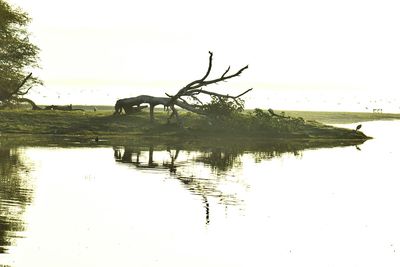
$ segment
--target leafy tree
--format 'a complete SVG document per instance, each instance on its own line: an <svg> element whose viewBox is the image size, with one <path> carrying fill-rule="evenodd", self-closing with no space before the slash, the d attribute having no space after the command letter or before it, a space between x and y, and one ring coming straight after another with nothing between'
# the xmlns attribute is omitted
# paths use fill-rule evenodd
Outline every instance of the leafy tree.
<svg viewBox="0 0 400 267"><path fill-rule="evenodd" d="M4 106L21 102L28 102L35 108L37 107L32 101L23 97L30 89L33 85L41 84L41 82L37 77L33 77L30 71L37 66L39 49L36 45L32 44L29 38L29 33L26 28L30 21L28 14L18 8L12 6L3 0L0 0L0 104Z"/></svg>

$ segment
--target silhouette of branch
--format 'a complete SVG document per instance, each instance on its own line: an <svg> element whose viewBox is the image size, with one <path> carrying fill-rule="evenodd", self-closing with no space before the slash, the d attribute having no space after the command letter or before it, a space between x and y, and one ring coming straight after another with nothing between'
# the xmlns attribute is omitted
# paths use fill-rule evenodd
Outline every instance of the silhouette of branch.
<svg viewBox="0 0 400 267"><path fill-rule="evenodd" d="M21 95L19 96L26 95L30 90L31 88L32 90L32 86L30 87L24 92L20 91L22 92L17 92L17 95Z"/></svg>
<svg viewBox="0 0 400 267"><path fill-rule="evenodd" d="M215 92L203 90L200 90L199 92L209 95L220 97L235 99L236 99L242 96L252 90L254 88L251 88L247 90L240 94L236 96L232 96L228 94L224 95L225 94L220 94Z"/></svg>
<svg viewBox="0 0 400 267"><path fill-rule="evenodd" d="M230 70L229 66L226 71L218 78L209 80L206 80L211 72L212 67L213 53L209 51L209 62L207 71L205 75L201 79L191 82L182 88L173 96L166 94L170 99L170 104L172 104L176 101L183 96L188 96L192 97L195 94L205 93L210 95L212 93L216 95L219 94L208 91L203 90L202 88L211 84L215 84L219 82L226 81L229 79L239 76L242 72L248 68L248 65L238 70L237 72L230 75L227 75ZM252 89L250 89L242 94L243 95ZM240 97L239 95L235 98Z"/></svg>

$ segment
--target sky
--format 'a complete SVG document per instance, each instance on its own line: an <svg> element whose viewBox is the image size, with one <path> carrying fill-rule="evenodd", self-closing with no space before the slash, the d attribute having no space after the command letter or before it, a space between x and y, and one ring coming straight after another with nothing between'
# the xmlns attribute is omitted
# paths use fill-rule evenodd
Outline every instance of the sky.
<svg viewBox="0 0 400 267"><path fill-rule="evenodd" d="M213 70L209 77L219 77L229 65L233 71L249 64L249 68L241 76L215 87L218 92L236 94L249 88L255 89L245 96L247 107L283 109L367 111L381 107L384 111L400 112L400 31L400 2L384 0L375 1L341 0L330 1L316 0L243 1L209 0L196 1L186 0L149 0L145 1L127 0L99 1L77 0L7 0L11 4L18 6L30 14L32 21L30 25L31 40L41 48L40 59L41 69L33 71L46 83L32 91L31 98L41 104L102 104L113 105L117 99L144 94L162 96L166 93L173 93L191 81L202 77L207 69L209 50L214 53Z"/></svg>

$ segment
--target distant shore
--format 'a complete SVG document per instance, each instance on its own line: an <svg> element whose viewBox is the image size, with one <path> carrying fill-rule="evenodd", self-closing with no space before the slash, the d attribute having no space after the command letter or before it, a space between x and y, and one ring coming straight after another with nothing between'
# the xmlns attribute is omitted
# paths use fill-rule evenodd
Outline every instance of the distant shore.
<svg viewBox="0 0 400 267"><path fill-rule="evenodd" d="M302 117L307 120L314 120L322 123L333 124L343 124L356 123L368 121L383 120L400 120L400 114L396 113L378 113L356 112L342 112L320 111L284 111L286 115L296 117Z"/></svg>

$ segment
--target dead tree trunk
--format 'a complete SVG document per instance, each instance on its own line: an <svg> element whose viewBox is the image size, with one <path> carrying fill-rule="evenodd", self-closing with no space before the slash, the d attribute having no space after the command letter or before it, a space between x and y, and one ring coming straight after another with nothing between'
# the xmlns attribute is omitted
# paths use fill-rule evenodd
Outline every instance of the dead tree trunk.
<svg viewBox="0 0 400 267"><path fill-rule="evenodd" d="M126 114L130 114L134 113L135 109L140 110L147 107L148 106L142 106L142 104L149 104L150 106L150 120L153 121L154 119L154 107L158 105L162 105L167 108L168 104L169 98L165 97L156 97L145 95L140 95L140 96L128 98L121 99L117 100L116 104L115 105L115 110L114 114L121 114L123 110Z"/></svg>
<svg viewBox="0 0 400 267"><path fill-rule="evenodd" d="M252 90L252 88L247 90L240 94L235 96L232 96L228 94L223 94L211 91L205 90L203 88L209 85L225 81L238 76L249 67L245 66L235 73L228 75L230 68L230 66L219 78L207 80L212 68L212 61L213 53L209 51L209 65L206 74L201 79L191 82L182 88L174 95L165 94L168 97L157 97L145 95L121 99L116 101L114 114L121 114L123 110L127 114L131 114L133 106L140 109L142 104L150 104L150 120L154 121L154 107L158 105L162 105L166 108L169 108L173 111L171 116L175 116L179 123L178 111L174 108L177 106L183 109L202 115L209 115L204 109L204 105L199 96L203 95L214 96L220 98L232 99L234 101L238 104L238 99L247 93Z"/></svg>

